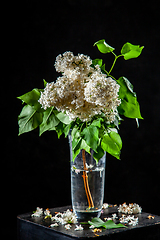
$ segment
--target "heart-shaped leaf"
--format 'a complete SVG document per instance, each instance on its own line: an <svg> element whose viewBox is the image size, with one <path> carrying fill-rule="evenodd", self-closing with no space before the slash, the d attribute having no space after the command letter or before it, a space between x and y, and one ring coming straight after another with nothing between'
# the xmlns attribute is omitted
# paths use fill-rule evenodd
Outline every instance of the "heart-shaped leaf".
<svg viewBox="0 0 160 240"><path fill-rule="evenodd" d="M99 132L96 126L94 126L90 125L89 127L85 128L82 132L83 137L89 147L92 148L96 153L97 151L97 150L99 139L98 134Z"/></svg>
<svg viewBox="0 0 160 240"><path fill-rule="evenodd" d="M105 39L101 39L103 40L100 40L93 44L95 45L92 46L97 46L100 52L103 53L109 53L114 51L115 49L109 45L105 42Z"/></svg>
<svg viewBox="0 0 160 240"><path fill-rule="evenodd" d="M137 58L141 53L144 47L145 46L140 47L140 45L134 45L128 42L124 44L121 50L121 54L123 55L125 60L131 59L133 58Z"/></svg>
<svg viewBox="0 0 160 240"><path fill-rule="evenodd" d="M73 121L69 119L69 115L68 117L65 113L59 112L60 113L56 114L56 116L62 123L67 124L69 124Z"/></svg>
<svg viewBox="0 0 160 240"><path fill-rule="evenodd" d="M99 65L101 68L103 60L101 59L94 59L93 61L92 59L92 63L95 67L95 65Z"/></svg>
<svg viewBox="0 0 160 240"><path fill-rule="evenodd" d="M21 135L23 133L31 131L38 127L41 124L42 120L42 113L37 112L34 108L29 105L25 105L22 110L19 116L18 115L19 131L19 135Z"/></svg>
<svg viewBox="0 0 160 240"><path fill-rule="evenodd" d="M140 112L140 108L139 104L137 100L136 94L137 93L133 92L133 87L132 85L127 78L123 77L120 77L117 81L117 82L120 86L119 92L119 96L121 99L121 104L118 108L119 113L129 118L134 118L143 119Z"/></svg>
<svg viewBox="0 0 160 240"><path fill-rule="evenodd" d="M48 108L45 112L44 110L43 117L43 121L40 126L40 130L39 134L41 137L42 133L43 133L48 130L54 129L55 131L55 128L53 128L59 124L59 120L55 115L53 111L54 107L50 107L52 108Z"/></svg>
<svg viewBox="0 0 160 240"><path fill-rule="evenodd" d="M119 224L115 224L113 220L109 220L106 222L105 222L99 218L96 217L94 218L90 221L88 221L89 224L94 226L96 228L104 227L106 229L123 228L127 228L127 227L120 223Z"/></svg>
<svg viewBox="0 0 160 240"><path fill-rule="evenodd" d="M103 136L103 138L101 144L102 149L118 159L120 159L120 151L122 147L122 141L119 134L115 132L111 131L113 132L107 133Z"/></svg>
<svg viewBox="0 0 160 240"><path fill-rule="evenodd" d="M40 97L41 93L42 92L38 89L36 88L31 91L19 97L16 97L21 100L27 104L28 104L34 108L36 110L40 112L41 112L44 110L40 107L42 107L40 103L38 101Z"/></svg>

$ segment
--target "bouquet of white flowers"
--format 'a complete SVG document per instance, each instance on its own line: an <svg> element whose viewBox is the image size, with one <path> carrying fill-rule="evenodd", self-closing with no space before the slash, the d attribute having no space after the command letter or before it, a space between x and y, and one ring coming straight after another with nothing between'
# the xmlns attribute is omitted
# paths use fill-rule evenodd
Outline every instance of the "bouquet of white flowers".
<svg viewBox="0 0 160 240"><path fill-rule="evenodd" d="M122 142L117 130L121 120L121 115L131 118L142 119L138 101L132 85L127 78L121 77L117 80L110 74L118 58L123 56L125 60L138 57L141 53L143 47L129 43L124 44L121 50L121 54L117 56L114 52L115 49L107 44L104 39L94 43L102 53L112 53L114 56L114 63L108 72L105 68L102 59L97 59L93 60L88 56L81 54L75 55L69 51L57 56L55 64L55 68L57 72L61 72L62 76L57 78L56 82L47 83L44 79L44 89L35 89L19 97L25 105L22 110L18 118L19 128L19 135L23 133L31 131L39 126L40 131L40 135L47 130L55 130L60 138L63 132L66 138L71 128L72 141L73 161L82 148L90 154L90 149L94 149L94 157L97 162L102 157L105 151L109 153L120 160L120 153L122 146Z"/></svg>
<svg viewBox="0 0 160 240"><path fill-rule="evenodd" d="M74 56L72 52L66 52L62 55L58 55L56 59L55 66L57 72L62 72L63 76L58 78L55 83L47 83L46 87L42 93L39 101L42 106L45 110L53 106L60 112L62 112L69 116L69 119L74 121L78 118L83 122L87 122L91 120L94 116L104 114L109 123L115 121L115 117L118 113L117 108L120 105L121 101L118 94L120 86L113 79L102 72L100 67L98 64L93 67L92 65L92 61L89 57L82 54L78 54L78 56Z"/></svg>

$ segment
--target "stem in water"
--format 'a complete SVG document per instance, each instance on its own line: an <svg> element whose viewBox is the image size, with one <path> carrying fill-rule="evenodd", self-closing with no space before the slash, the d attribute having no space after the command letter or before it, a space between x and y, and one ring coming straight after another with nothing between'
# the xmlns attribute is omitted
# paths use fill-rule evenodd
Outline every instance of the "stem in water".
<svg viewBox="0 0 160 240"><path fill-rule="evenodd" d="M89 206L89 208L94 208L94 204L93 201L89 187L88 180L87 172L86 171L88 170L86 166L86 162L85 151L86 150L82 149L82 153L83 163L84 169L82 177L83 177L85 190Z"/></svg>

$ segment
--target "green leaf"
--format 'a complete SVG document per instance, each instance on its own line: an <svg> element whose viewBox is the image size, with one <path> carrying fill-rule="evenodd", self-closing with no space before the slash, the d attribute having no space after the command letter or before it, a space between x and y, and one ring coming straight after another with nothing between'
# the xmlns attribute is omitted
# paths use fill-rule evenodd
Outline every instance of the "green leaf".
<svg viewBox="0 0 160 240"><path fill-rule="evenodd" d="M19 131L19 135L21 135L23 133L31 131L38 127L41 124L42 120L42 113L37 112L34 108L29 105L25 105L22 110L19 116L18 117Z"/></svg>
<svg viewBox="0 0 160 240"><path fill-rule="evenodd" d="M56 126L55 127L58 137L59 139L61 135L62 135L64 131L64 129L66 125L61 122L58 122L60 123Z"/></svg>
<svg viewBox="0 0 160 240"><path fill-rule="evenodd" d="M91 68L92 67L93 67L97 65L98 64L102 72L102 73L107 74L105 73L109 74L108 73L105 68L105 64L102 65L103 60L101 59L94 59L96 60L92 60Z"/></svg>
<svg viewBox="0 0 160 240"><path fill-rule="evenodd" d="M72 137L72 150L74 150L77 146L79 142L80 142L82 138L78 138L74 137L73 139Z"/></svg>
<svg viewBox="0 0 160 240"><path fill-rule="evenodd" d="M128 228L126 226L120 223L116 224L115 224L113 220L108 220L107 223L106 221L104 227L107 229L122 228Z"/></svg>
<svg viewBox="0 0 160 240"><path fill-rule="evenodd" d="M45 79L43 79L44 85L45 88L47 84L47 83Z"/></svg>
<svg viewBox="0 0 160 240"><path fill-rule="evenodd" d="M66 125L65 129L64 127L64 131L65 137L67 137L72 126L72 121L69 125Z"/></svg>
<svg viewBox="0 0 160 240"><path fill-rule="evenodd" d="M96 153L97 151L97 149L99 141L99 132L97 128L97 127L90 125L90 126L85 128L82 132L83 137L89 147L92 148Z"/></svg>
<svg viewBox="0 0 160 240"><path fill-rule="evenodd" d="M55 115L53 111L54 107L51 107L44 111L43 116L43 121L40 126L40 131L39 135L41 136L42 134L43 133L48 130L54 129L55 131L55 128L54 127L58 125L60 121L59 120Z"/></svg>
<svg viewBox="0 0 160 240"><path fill-rule="evenodd" d="M93 156L97 163L98 163L99 160L103 157L104 153L104 150L100 147L102 146L98 146L97 149L97 153L95 152L94 151Z"/></svg>
<svg viewBox="0 0 160 240"><path fill-rule="evenodd" d="M34 108L36 110L41 112L44 110L41 108L41 104L38 101L40 97L41 93L42 92L38 89L36 88L31 91L19 97L16 97L21 100L27 104L28 104Z"/></svg>
<svg viewBox="0 0 160 240"><path fill-rule="evenodd" d="M121 227L127 228L127 227L120 223L119 224L115 224L113 220L109 220L105 222L99 218L96 217L94 218L90 221L87 222L91 225L92 225L97 228L104 227L106 229L123 228Z"/></svg>
<svg viewBox="0 0 160 240"><path fill-rule="evenodd" d="M84 139L83 138L80 145L80 149L84 149L86 152L90 153L90 147L89 147Z"/></svg>
<svg viewBox="0 0 160 240"><path fill-rule="evenodd" d="M79 130L77 126L75 126L72 130L71 135L73 140L75 137L76 139L81 137L80 131Z"/></svg>
<svg viewBox="0 0 160 240"><path fill-rule="evenodd" d="M74 162L75 159L78 154L80 153L81 149L81 144L82 138L77 139L75 138L73 139L72 140L72 161Z"/></svg>
<svg viewBox="0 0 160 240"><path fill-rule="evenodd" d="M114 51L115 49L109 45L105 42L105 39L101 39L103 40L100 40L95 43L94 43L93 47L94 46L96 45L101 53L109 53Z"/></svg>
<svg viewBox="0 0 160 240"><path fill-rule="evenodd" d="M119 85L123 87L123 90L122 88L120 93L122 98L124 98L126 94L126 92L130 91L133 95L135 97L136 97L136 93L134 92L133 91L133 86L130 82L126 77L121 77L116 81L120 84Z"/></svg>
<svg viewBox="0 0 160 240"><path fill-rule="evenodd" d="M118 159L120 159L120 151L122 147L122 142L120 137L118 133L114 132L110 132L109 135L107 132L104 136L102 140L101 145L102 149Z"/></svg>
<svg viewBox="0 0 160 240"><path fill-rule="evenodd" d="M81 135L79 129L75 126L72 130L71 134L72 140L72 150L74 150L80 141L81 139Z"/></svg>
<svg viewBox="0 0 160 240"><path fill-rule="evenodd" d="M122 147L122 141L120 135L114 131L111 131L109 134L110 138L116 143L114 144L118 144L117 145L121 151Z"/></svg>
<svg viewBox="0 0 160 240"><path fill-rule="evenodd" d="M104 121L102 118L100 118L93 120L93 121L91 125L94 126L99 127L100 129L101 125L101 122Z"/></svg>
<svg viewBox="0 0 160 240"><path fill-rule="evenodd" d="M107 74L105 73L109 74L108 73L105 68L105 64L104 63L101 67L102 74L103 73Z"/></svg>
<svg viewBox="0 0 160 240"><path fill-rule="evenodd" d="M83 149L90 154L90 148L87 144L85 140L81 137L77 139L74 138L72 141L72 161L74 161L76 157L80 152L82 149Z"/></svg>
<svg viewBox="0 0 160 240"><path fill-rule="evenodd" d="M56 131L56 127L51 127L53 128L49 128L48 131Z"/></svg>
<svg viewBox="0 0 160 240"><path fill-rule="evenodd" d="M92 60L92 63L94 66L98 64L101 68L103 60L101 59L94 59L96 60Z"/></svg>
<svg viewBox="0 0 160 240"><path fill-rule="evenodd" d="M124 99L123 99L120 106L118 108L119 113L125 116L125 117L137 119L143 119L140 112L140 106L136 99L135 98L135 102L133 103L132 103L127 100L127 101Z"/></svg>
<svg viewBox="0 0 160 240"><path fill-rule="evenodd" d="M116 126L118 130L119 128L120 121L124 120L119 116L119 115L118 113L116 117L115 115L115 119L113 123L115 127Z"/></svg>
<svg viewBox="0 0 160 240"><path fill-rule="evenodd" d="M61 112L60 111L57 115L56 113L56 117L63 123L65 124L69 124L73 121L69 119L69 118L70 117L65 114Z"/></svg>
<svg viewBox="0 0 160 240"><path fill-rule="evenodd" d="M72 151L72 161L74 162L75 159L78 154L80 153L81 149L78 147L73 150Z"/></svg>
<svg viewBox="0 0 160 240"><path fill-rule="evenodd" d="M90 221L88 221L89 224L94 226L95 227L100 228L98 227L103 227L105 223L104 221L97 217L94 218Z"/></svg>
<svg viewBox="0 0 160 240"><path fill-rule="evenodd" d="M140 108L139 104L137 100L136 94L137 93L133 92L133 87L132 85L127 78L123 77L120 77L117 81L117 82L120 86L119 92L119 96L121 100L121 104L118 108L119 113L129 118L134 118L143 119L140 112Z"/></svg>
<svg viewBox="0 0 160 240"><path fill-rule="evenodd" d="M134 45L128 42L124 44L121 50L121 54L123 55L125 60L131 59L133 58L137 58L141 53L144 47L145 46L140 47L140 45Z"/></svg>
<svg viewBox="0 0 160 240"><path fill-rule="evenodd" d="M119 95L121 99L127 98L127 94L130 93L134 96L132 97L136 97L136 93L134 92L133 91L133 86L130 82L126 77L120 77L117 81L117 83L121 86L119 91Z"/></svg>

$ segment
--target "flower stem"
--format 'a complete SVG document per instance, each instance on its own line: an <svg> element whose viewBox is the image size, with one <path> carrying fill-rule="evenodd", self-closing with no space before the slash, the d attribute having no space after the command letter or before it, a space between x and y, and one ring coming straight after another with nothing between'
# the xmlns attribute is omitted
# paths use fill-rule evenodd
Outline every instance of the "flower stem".
<svg viewBox="0 0 160 240"><path fill-rule="evenodd" d="M115 56L115 58L111 68L109 72L110 75L111 72L112 71L117 59L117 56Z"/></svg>
<svg viewBox="0 0 160 240"><path fill-rule="evenodd" d="M82 149L82 153L83 163L84 169L82 177L83 177L85 190L89 206L89 210L90 208L94 208L94 204L93 201L89 187L88 180L87 172L85 171L87 171L86 162L85 151L86 150Z"/></svg>
<svg viewBox="0 0 160 240"><path fill-rule="evenodd" d="M112 52L115 57L115 58L110 70L109 70L108 74L110 74L113 69L114 66L118 58L122 56L123 55L118 55L118 56L114 53Z"/></svg>

